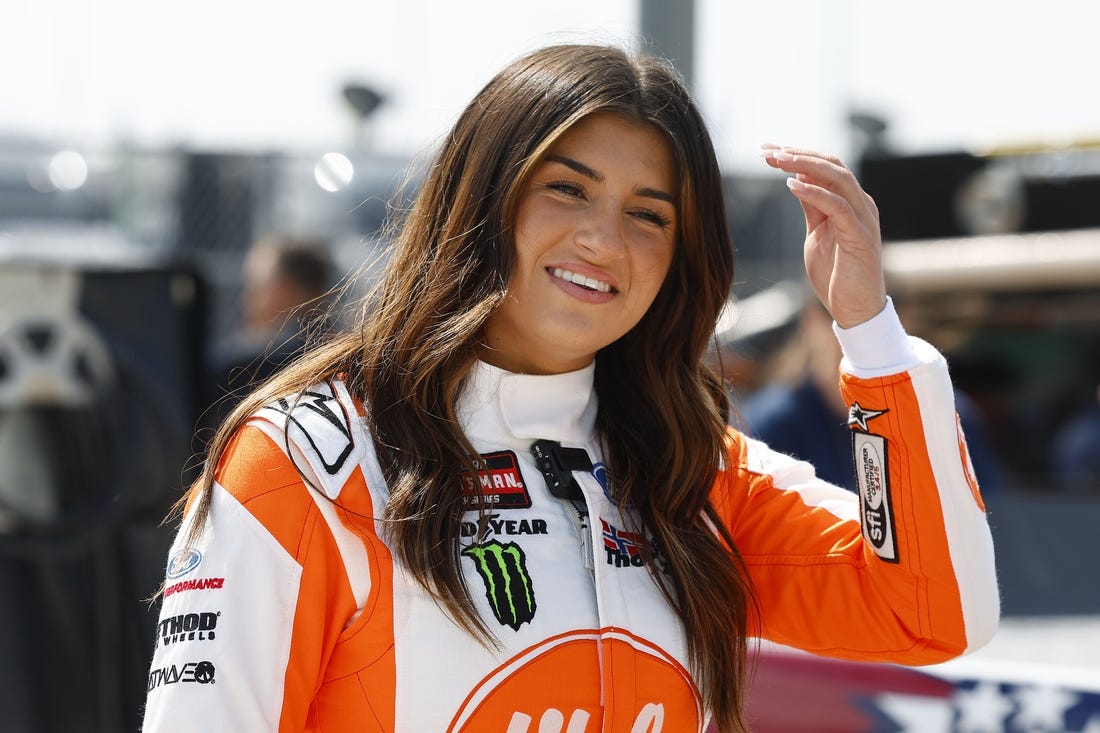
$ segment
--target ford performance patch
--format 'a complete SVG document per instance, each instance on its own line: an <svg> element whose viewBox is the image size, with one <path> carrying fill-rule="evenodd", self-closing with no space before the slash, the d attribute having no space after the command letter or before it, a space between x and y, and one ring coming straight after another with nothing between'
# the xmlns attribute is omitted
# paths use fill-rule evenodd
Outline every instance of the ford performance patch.
<svg viewBox="0 0 1100 733"><path fill-rule="evenodd" d="M482 455L482 463L476 472L467 472L462 474L462 491L464 503L467 509L477 509L483 507L490 509L515 509L530 508L531 498L519 469L516 454L511 451L501 451Z"/></svg>
<svg viewBox="0 0 1100 733"><path fill-rule="evenodd" d="M897 563L899 559L890 488L886 439L881 436L852 430L853 455L860 499L862 532L866 541L870 543L877 555L885 561Z"/></svg>

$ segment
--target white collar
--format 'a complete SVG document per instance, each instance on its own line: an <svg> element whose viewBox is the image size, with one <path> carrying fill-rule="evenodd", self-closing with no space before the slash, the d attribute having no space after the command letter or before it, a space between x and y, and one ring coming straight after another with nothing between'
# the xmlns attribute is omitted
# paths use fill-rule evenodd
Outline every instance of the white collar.
<svg viewBox="0 0 1100 733"><path fill-rule="evenodd" d="M475 446L481 440L507 444L511 447L526 450L532 440L542 438L570 444L585 444L593 439L597 402L593 385L595 366L594 362L579 370L555 375L529 375L512 373L478 360L471 370L457 404L457 411L461 426Z"/></svg>

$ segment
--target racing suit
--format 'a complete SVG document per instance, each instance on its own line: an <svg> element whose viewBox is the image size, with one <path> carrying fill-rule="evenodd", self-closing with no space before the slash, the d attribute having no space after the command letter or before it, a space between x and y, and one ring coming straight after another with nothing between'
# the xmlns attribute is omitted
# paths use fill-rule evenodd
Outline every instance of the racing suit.
<svg viewBox="0 0 1100 733"><path fill-rule="evenodd" d="M184 546L188 517L171 552L148 687L144 731L157 731L497 731L501 732L703 731L709 722L690 672L683 629L646 569L645 536L610 498L595 422L594 366L554 376L518 375L478 362L459 402L460 423L484 462L464 477L468 510L461 527L460 567L474 603L500 643L495 648L480 643L456 625L393 557L381 517L388 493L362 415L340 381L264 408L235 436L217 470L211 513L196 545ZM860 496L818 480L810 467L731 430L727 455L711 498L746 563L763 621L751 633L810 651L845 658L920 664L942 661L984 644L996 627L999 609L990 535L955 415L945 361L930 345L906 337L891 306L873 320L839 334L846 352L840 381L849 405ZM570 473L584 500L554 497L531 448L538 439L558 442L586 465Z"/></svg>

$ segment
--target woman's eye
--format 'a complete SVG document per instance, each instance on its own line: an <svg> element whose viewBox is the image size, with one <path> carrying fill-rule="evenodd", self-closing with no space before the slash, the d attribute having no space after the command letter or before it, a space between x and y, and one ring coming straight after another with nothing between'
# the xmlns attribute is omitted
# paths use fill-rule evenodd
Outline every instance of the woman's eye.
<svg viewBox="0 0 1100 733"><path fill-rule="evenodd" d="M582 187L574 183L567 181L557 181L547 184L547 187L556 192L561 193L567 196L575 197L579 197L583 195L584 191Z"/></svg>
<svg viewBox="0 0 1100 733"><path fill-rule="evenodd" d="M633 211L633 215L638 219L662 228L667 227L671 222L669 218L655 211L646 209Z"/></svg>

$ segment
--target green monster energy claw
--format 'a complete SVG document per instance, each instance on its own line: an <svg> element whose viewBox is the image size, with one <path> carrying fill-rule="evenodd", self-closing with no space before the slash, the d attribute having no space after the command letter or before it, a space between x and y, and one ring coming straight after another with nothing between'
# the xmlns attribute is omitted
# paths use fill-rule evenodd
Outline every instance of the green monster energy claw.
<svg viewBox="0 0 1100 733"><path fill-rule="evenodd" d="M536 605L532 582L526 567L526 558L520 546L513 542L501 543L495 539L465 548L461 554L472 559L486 587L486 598L498 622L518 631L521 624L530 622L534 616Z"/></svg>

